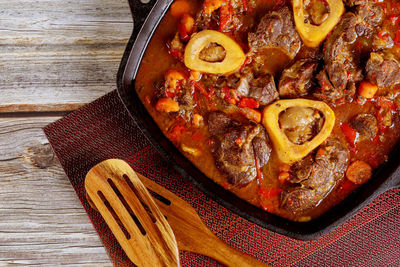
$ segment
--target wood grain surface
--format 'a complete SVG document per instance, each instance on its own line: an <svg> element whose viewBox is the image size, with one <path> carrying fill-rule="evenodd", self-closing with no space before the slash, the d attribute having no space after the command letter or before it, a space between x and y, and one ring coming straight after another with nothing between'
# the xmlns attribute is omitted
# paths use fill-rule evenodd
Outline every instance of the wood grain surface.
<svg viewBox="0 0 400 267"><path fill-rule="evenodd" d="M98 237L57 160L54 156L41 128L58 119L66 112L74 110L114 89L119 62L132 29L132 20L127 0L0 0L0 199L0 266L112 266L110 261Z"/></svg>

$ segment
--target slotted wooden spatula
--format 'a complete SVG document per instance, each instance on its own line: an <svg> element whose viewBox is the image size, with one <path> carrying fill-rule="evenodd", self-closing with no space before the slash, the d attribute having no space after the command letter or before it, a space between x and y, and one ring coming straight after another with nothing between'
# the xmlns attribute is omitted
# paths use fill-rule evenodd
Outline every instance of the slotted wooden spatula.
<svg viewBox="0 0 400 267"><path fill-rule="evenodd" d="M174 233L180 250L188 251L208 256L227 266L269 266L245 254L229 246L214 235L201 220L197 213L191 205L176 195L149 179L139 174L136 174L150 192L161 211L166 217ZM123 160L107 160L101 164L113 164Z"/></svg>
<svg viewBox="0 0 400 267"><path fill-rule="evenodd" d="M85 186L87 194L104 219L129 258L136 266L179 266L179 252L173 231L150 194L139 179L136 174L126 162L116 159L111 159L101 162L90 170L85 179Z"/></svg>

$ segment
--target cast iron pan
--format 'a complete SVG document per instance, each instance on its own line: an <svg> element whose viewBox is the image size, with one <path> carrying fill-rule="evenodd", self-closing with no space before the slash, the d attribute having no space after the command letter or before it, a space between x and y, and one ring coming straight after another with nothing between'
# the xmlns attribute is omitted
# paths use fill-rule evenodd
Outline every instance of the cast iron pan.
<svg viewBox="0 0 400 267"><path fill-rule="evenodd" d="M146 110L137 95L134 87L136 75L144 52L156 28L171 4L173 0L152 0L145 5L137 0L130 0L129 4L134 18L134 29L121 62L117 77L118 92L125 106L142 131L165 159L182 175L189 180L210 197L233 212L265 228L290 237L302 240L312 240L326 233L343 223L362 208L371 202L377 196L387 190L400 187L400 149L399 144L391 153L388 161L377 169L372 179L355 191L342 202L318 218L309 222L303 223L293 222L268 213L242 200L215 183L201 172L175 148L163 134Z"/></svg>

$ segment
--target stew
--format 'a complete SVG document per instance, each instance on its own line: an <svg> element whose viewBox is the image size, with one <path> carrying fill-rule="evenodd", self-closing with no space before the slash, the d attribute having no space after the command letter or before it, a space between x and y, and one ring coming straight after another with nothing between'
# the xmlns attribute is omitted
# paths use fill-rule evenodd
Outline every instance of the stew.
<svg viewBox="0 0 400 267"><path fill-rule="evenodd" d="M400 118L399 114L400 96L400 4L395 0L204 0L176 0L155 32L143 58L137 77L135 87L141 100L162 131L187 158L211 179L239 197L272 213L291 220L303 222L318 217L372 177L373 171L386 160L387 156L400 139Z"/></svg>

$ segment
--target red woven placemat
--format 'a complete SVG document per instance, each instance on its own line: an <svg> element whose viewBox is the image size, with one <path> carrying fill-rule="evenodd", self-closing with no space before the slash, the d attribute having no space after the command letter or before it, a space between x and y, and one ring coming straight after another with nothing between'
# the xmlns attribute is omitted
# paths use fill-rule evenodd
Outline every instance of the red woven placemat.
<svg viewBox="0 0 400 267"><path fill-rule="evenodd" d="M153 180L180 196L194 207L208 227L223 240L232 246L265 262L275 266L295 265L300 266L400 266L400 190L392 190L383 194L346 223L328 234L314 241L299 241L268 231L232 213L204 195L163 161L132 120L119 99L117 93L114 91L79 110L47 126L44 130L69 179L101 239L115 266L132 266L99 214L91 209L85 198L84 185L84 178L89 169L97 163L108 158L120 158L126 160L136 171ZM181 252L181 262L183 266L213 266L217 263L206 257L190 253Z"/></svg>

